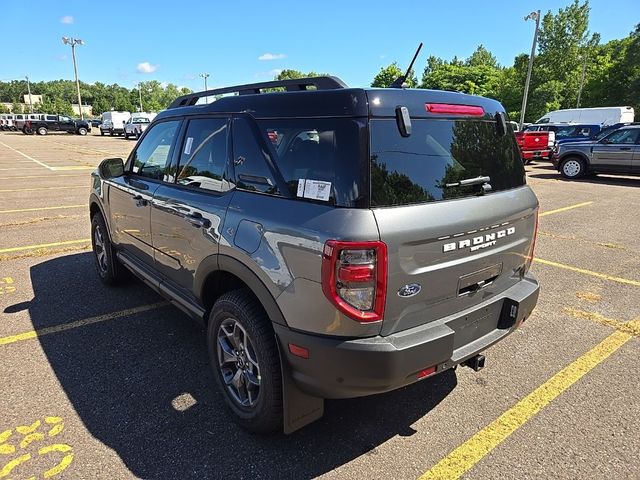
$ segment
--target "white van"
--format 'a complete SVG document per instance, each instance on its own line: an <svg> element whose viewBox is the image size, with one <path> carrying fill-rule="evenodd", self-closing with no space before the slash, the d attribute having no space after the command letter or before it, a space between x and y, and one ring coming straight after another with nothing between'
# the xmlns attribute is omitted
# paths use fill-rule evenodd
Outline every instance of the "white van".
<svg viewBox="0 0 640 480"><path fill-rule="evenodd" d="M624 106L620 107L605 107L583 108L557 110L548 113L534 123L570 123L591 124L610 125L620 123L634 122L634 109L629 106Z"/></svg>
<svg viewBox="0 0 640 480"><path fill-rule="evenodd" d="M103 136L107 133L112 136L116 134L121 135L124 133L124 126L131 116L131 113L126 111L110 111L102 113L102 123L100 126L100 132Z"/></svg>

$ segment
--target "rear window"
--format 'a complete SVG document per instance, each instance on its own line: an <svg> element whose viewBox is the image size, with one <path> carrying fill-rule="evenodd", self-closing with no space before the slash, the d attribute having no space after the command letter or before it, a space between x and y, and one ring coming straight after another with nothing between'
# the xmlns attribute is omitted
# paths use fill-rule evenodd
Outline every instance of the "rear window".
<svg viewBox="0 0 640 480"><path fill-rule="evenodd" d="M265 119L257 122L266 143L272 147L272 157L291 195L303 200L345 207L353 207L366 206L366 196L368 188L363 179L366 179L366 121L346 118L331 119L325 118L301 118L289 120Z"/></svg>
<svg viewBox="0 0 640 480"><path fill-rule="evenodd" d="M408 137L401 137L395 119L373 119L371 125L371 206L406 205L474 196L480 192L483 185L455 186L456 182L482 176L490 176L491 193L525 185L524 167L520 158L514 135L498 135L495 121L486 120L412 119L412 134Z"/></svg>

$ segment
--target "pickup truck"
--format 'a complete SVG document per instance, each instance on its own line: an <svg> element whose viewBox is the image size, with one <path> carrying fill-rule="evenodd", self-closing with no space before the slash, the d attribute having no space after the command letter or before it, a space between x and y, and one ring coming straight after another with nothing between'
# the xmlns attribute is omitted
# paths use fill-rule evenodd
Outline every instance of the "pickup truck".
<svg viewBox="0 0 640 480"><path fill-rule="evenodd" d="M124 130L124 135L126 140L130 137L135 137L139 138L150 123L150 119L146 117L132 117L125 123Z"/></svg>
<svg viewBox="0 0 640 480"><path fill-rule="evenodd" d="M30 119L26 121L22 129L23 133L29 135L36 133L40 135L45 135L50 131L59 131L84 135L91 131L91 126L89 122L82 120L74 120L69 117L60 115L41 114L35 119Z"/></svg>
<svg viewBox="0 0 640 480"><path fill-rule="evenodd" d="M555 132L551 131L534 131L527 130L515 133L516 140L520 150L521 158L526 165L533 160L543 159L550 160L555 140Z"/></svg>

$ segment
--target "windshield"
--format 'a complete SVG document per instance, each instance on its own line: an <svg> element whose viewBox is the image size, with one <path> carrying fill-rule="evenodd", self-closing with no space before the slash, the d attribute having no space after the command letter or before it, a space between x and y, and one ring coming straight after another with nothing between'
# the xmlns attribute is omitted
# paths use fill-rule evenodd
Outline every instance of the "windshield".
<svg viewBox="0 0 640 480"><path fill-rule="evenodd" d="M412 133L409 137L401 137L395 119L377 119L371 121L371 206L393 206L446 200L476 195L480 193L483 182L465 186L455 185L459 181L486 176L490 177L491 192L514 188L525 184L524 170L514 135L498 135L495 122L483 120L419 119L413 120Z"/></svg>

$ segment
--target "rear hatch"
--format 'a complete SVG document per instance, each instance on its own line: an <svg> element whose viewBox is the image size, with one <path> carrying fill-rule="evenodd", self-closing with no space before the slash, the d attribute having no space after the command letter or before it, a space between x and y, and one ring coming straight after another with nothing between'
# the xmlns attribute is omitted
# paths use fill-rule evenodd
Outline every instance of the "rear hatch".
<svg viewBox="0 0 640 480"><path fill-rule="evenodd" d="M471 114L447 112L447 107L439 108L443 113L430 113L425 105L431 101L428 90L417 99L422 109L416 106L416 94L412 92L408 100L411 122L410 135L400 126L401 118L373 114L370 123L371 185L371 204L382 240L388 247L388 278L385 314L381 334L387 335L453 315L500 294L520 281L528 267L536 221L537 198L525 184L525 174L513 133L499 125L502 108L497 102L477 97L448 94L440 102L482 106L482 110L470 109Z"/></svg>

